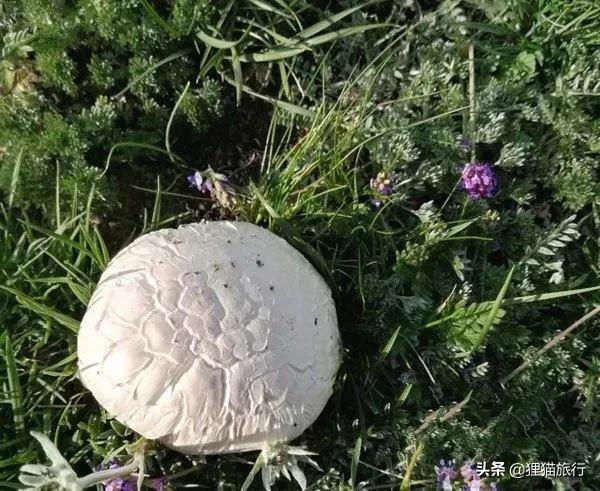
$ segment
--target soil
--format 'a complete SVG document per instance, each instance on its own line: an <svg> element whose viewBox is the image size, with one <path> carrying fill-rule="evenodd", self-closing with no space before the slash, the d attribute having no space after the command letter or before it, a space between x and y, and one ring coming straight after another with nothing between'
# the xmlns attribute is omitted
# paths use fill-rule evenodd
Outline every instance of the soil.
<svg viewBox="0 0 600 491"><path fill-rule="evenodd" d="M211 197L189 188L187 177L195 170L203 170L209 167L228 176L233 184L242 185L257 173L257 167L261 159L263 143L266 139L271 115L271 105L244 95L241 107L236 107L234 91L227 90L224 96L224 107L222 116L216 119L214 124L205 134L198 134L190 125L180 121L172 127L172 150L187 162L188 168L176 166L164 155L142 154L132 162L120 162L115 158L108 173L115 189L115 207L110 208L98 219L103 236L106 240L111 253L121 248L139 234L144 222L144 208L150 218L154 205L157 183L155 179L157 166L161 167L161 190L184 196L162 195L161 216L165 217L188 213L180 222L198 221L204 218L231 218L223 210L212 206ZM169 226L177 226L179 221L171 222Z"/></svg>

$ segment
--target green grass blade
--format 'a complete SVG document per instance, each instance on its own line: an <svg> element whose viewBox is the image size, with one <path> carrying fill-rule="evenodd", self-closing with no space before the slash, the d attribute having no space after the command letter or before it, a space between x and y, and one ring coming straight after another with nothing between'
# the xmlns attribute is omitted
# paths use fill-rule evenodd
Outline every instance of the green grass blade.
<svg viewBox="0 0 600 491"><path fill-rule="evenodd" d="M17 301L24 307L44 317L47 317L52 319L76 333L79 331L79 322L71 317L61 313L48 306L42 304L26 294L10 287L0 285L0 288L14 295Z"/></svg>
<svg viewBox="0 0 600 491"><path fill-rule="evenodd" d="M286 67L284 62L280 61L277 63L280 75L280 79L282 84L283 91L286 97L289 99L291 94Z"/></svg>
<svg viewBox="0 0 600 491"><path fill-rule="evenodd" d="M268 62L297 56L308 49L308 47L281 47L281 46L260 53L248 54L243 54L239 56L240 61L247 62Z"/></svg>
<svg viewBox="0 0 600 491"><path fill-rule="evenodd" d="M493 304L489 314L478 337L475 342L471 350L472 353L479 347L494 323L497 315L500 309L516 267L513 265L507 275L503 285L498 294Z"/></svg>
<svg viewBox="0 0 600 491"><path fill-rule="evenodd" d="M394 347L402 326L399 326L392 335L389 339L382 351L380 357L380 361L384 360L390 353Z"/></svg>
<svg viewBox="0 0 600 491"><path fill-rule="evenodd" d="M300 115L308 118L312 118L316 117L316 113L306 108L290 103L268 96L260 94L254 91L245 85L242 85L242 90L246 93L258 98L272 103L276 106L286 111ZM236 82L225 76L225 80L231 84L235 86Z"/></svg>
<svg viewBox="0 0 600 491"><path fill-rule="evenodd" d="M232 64L234 76L236 92L236 104L238 107L241 105L241 101L243 89L243 75L241 63L237 52L235 47L231 47Z"/></svg>
<svg viewBox="0 0 600 491"><path fill-rule="evenodd" d="M16 431L21 432L25 430L24 420L23 399L21 387L19 379L14 351L9 334L6 332L5 347L5 361L7 368L8 381L10 394L9 395L10 400L13 413L13 419Z"/></svg>
<svg viewBox="0 0 600 491"><path fill-rule="evenodd" d="M530 295L502 300L502 306L515 305L549 300L583 294L595 291L600 290L600 286L596 286L592 287L589 287L564 291ZM424 327L433 327L447 321L452 319L456 314L452 313L439 319L433 320L427 323ZM491 308L493 302L481 302L480 307L488 306Z"/></svg>
<svg viewBox="0 0 600 491"><path fill-rule="evenodd" d="M55 207L56 223L57 227L60 227L61 221L61 217L60 194L60 164L58 161L56 165L55 188Z"/></svg>
<svg viewBox="0 0 600 491"><path fill-rule="evenodd" d="M410 491L411 487L411 476L416 464L419 457L422 452L423 448L423 443L419 442L416 449L411 458L407 467L400 487L400 491Z"/></svg>
<svg viewBox="0 0 600 491"><path fill-rule="evenodd" d="M169 156L173 162L182 167L188 167L184 160L175 154L164 149L154 145L135 142L121 142L112 146L108 154L103 171L100 176L104 176L107 173L111 163L114 152L120 148L137 148L147 150Z"/></svg>
<svg viewBox="0 0 600 491"><path fill-rule="evenodd" d="M100 256L101 260L100 269L104 270L108 264L110 260L110 254L107 247L105 242L98 228L94 226L94 232L96 240L98 244L101 255Z"/></svg>
<svg viewBox="0 0 600 491"><path fill-rule="evenodd" d="M279 214L268 202L259 190L255 184L251 182L250 184L250 188L262 205L273 219L278 219L282 217Z"/></svg>
<svg viewBox="0 0 600 491"><path fill-rule="evenodd" d="M65 236L58 233L53 232L42 227L29 223L25 224L31 228L48 236L68 246L73 249L78 251L96 261L96 257L88 250L79 243ZM26 223L19 220L22 223Z"/></svg>
<svg viewBox="0 0 600 491"><path fill-rule="evenodd" d="M257 458L250 472L244 482L241 488L241 491L247 491L252 483L255 477L261 469L265 463L265 459L262 452Z"/></svg>
<svg viewBox="0 0 600 491"><path fill-rule="evenodd" d="M476 221L477 221L477 219L473 219L467 221L463 223L460 223L452 227L446 232L445 236L447 237L451 237L455 236L467 228Z"/></svg>
<svg viewBox="0 0 600 491"><path fill-rule="evenodd" d="M594 291L600 290L600 286L595 286L593 287L589 287L564 291L529 295L505 300L503 304L508 305L527 303L549 300L586 293Z"/></svg>
<svg viewBox="0 0 600 491"><path fill-rule="evenodd" d="M42 373L54 372L56 369L69 364L76 361L77 359L77 353L75 352L69 355L59 362L56 363L41 370L41 374Z"/></svg>
<svg viewBox="0 0 600 491"><path fill-rule="evenodd" d="M65 399L58 391L45 381L39 377L37 377L36 380L47 392L53 395L62 402L66 404L68 403Z"/></svg>
<svg viewBox="0 0 600 491"><path fill-rule="evenodd" d="M311 48L318 45L334 41L353 35L362 33L374 29L386 27L386 24L369 24L365 25L352 26L335 31L310 38L305 41L306 45Z"/></svg>
<svg viewBox="0 0 600 491"><path fill-rule="evenodd" d="M266 62L279 60L296 56L301 53L321 44L334 41L349 36L365 32L372 29L384 27L386 24L369 24L349 27L314 37L306 40L300 45L292 47L288 46L277 46L271 49L258 53L251 53L240 55L239 60L245 62Z"/></svg>
<svg viewBox="0 0 600 491"><path fill-rule="evenodd" d="M90 290L82 286L77 284L70 279L65 277L47 277L43 278L39 278L27 280L31 284L38 283L54 285L59 284L66 284L73 293L80 301L84 305L88 305L91 295Z"/></svg>
<svg viewBox="0 0 600 491"><path fill-rule="evenodd" d="M286 12L282 10L275 7L267 2L263 0L249 0L250 3L254 5L260 9L270 12L275 13L285 18L292 19L293 17Z"/></svg>
<svg viewBox="0 0 600 491"><path fill-rule="evenodd" d="M215 38L200 30L197 35L205 44L213 48L220 49L230 49L236 46L240 41L228 41Z"/></svg>
<svg viewBox="0 0 600 491"><path fill-rule="evenodd" d="M356 441L352 457L351 468L351 473L350 484L353 490L355 486L358 467L361 452L362 444L362 438L359 436Z"/></svg>
<svg viewBox="0 0 600 491"><path fill-rule="evenodd" d="M184 99L190 87L190 82L187 82L184 88L176 102L171 113L168 121L165 132L165 146L171 160L174 161L173 155L170 144L170 133L171 127L175 117L175 115L180 105Z"/></svg>
<svg viewBox="0 0 600 491"><path fill-rule="evenodd" d="M176 30L164 20L152 5L146 0L140 0L144 8L148 13L156 22L159 25L172 37L176 36L177 34Z"/></svg>
<svg viewBox="0 0 600 491"><path fill-rule="evenodd" d="M113 96L113 99L117 99L128 91L140 81L148 75L160 67L174 60L182 57L188 54L192 51L192 48L186 48L167 56L154 64L141 74L135 78L123 89L118 93Z"/></svg>
<svg viewBox="0 0 600 491"><path fill-rule="evenodd" d="M156 179L157 179L155 198L152 214L151 221L151 225L154 226L155 224L160 222L161 218L161 211L162 199L161 186L160 175L157 175Z"/></svg>
<svg viewBox="0 0 600 491"><path fill-rule="evenodd" d="M18 155L14 165L12 174L11 179L8 200L8 206L10 209L13 205L16 193L22 160L22 157L24 149L22 147Z"/></svg>
<svg viewBox="0 0 600 491"><path fill-rule="evenodd" d="M300 32L297 37L304 39L307 39L312 37L355 12L373 4L382 2L384 0L371 0L345 10L316 23Z"/></svg>

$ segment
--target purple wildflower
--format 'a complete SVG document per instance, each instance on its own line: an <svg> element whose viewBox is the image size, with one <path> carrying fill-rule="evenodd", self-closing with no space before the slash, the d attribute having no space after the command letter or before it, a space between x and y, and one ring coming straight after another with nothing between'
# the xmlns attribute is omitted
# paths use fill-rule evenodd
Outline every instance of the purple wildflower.
<svg viewBox="0 0 600 491"><path fill-rule="evenodd" d="M480 491L482 483L482 482L478 477L471 480L467 485L466 483L464 487L465 491Z"/></svg>
<svg viewBox="0 0 600 491"><path fill-rule="evenodd" d="M470 461L468 461L461 467L460 472L464 482L463 487L463 491L480 491L483 483L476 469L476 466Z"/></svg>
<svg viewBox="0 0 600 491"><path fill-rule="evenodd" d="M202 193L210 193L211 197L220 203L225 208L231 209L235 206L236 200L236 193L234 188L229 179L224 175L214 171L209 167L205 172L196 171L187 178L191 188L195 188Z"/></svg>
<svg viewBox="0 0 600 491"><path fill-rule="evenodd" d="M370 187L375 197L371 201L371 206L374 211L381 207L386 198L390 197L395 191L396 174L392 173L379 172L375 178L370 179Z"/></svg>
<svg viewBox="0 0 600 491"><path fill-rule="evenodd" d="M452 486L451 482L456 476L455 460L450 460L446 461L442 459L439 461L439 465L435 467L436 472L437 476L437 490L451 490Z"/></svg>
<svg viewBox="0 0 600 491"><path fill-rule="evenodd" d="M166 490L167 478L163 476L164 477L158 478L156 478L152 480L152 486L158 491L164 491Z"/></svg>
<svg viewBox="0 0 600 491"><path fill-rule="evenodd" d="M497 177L491 165L487 163L471 163L465 165L461 173L461 186L467 193L469 197L474 200L493 197L497 193L498 183Z"/></svg>
<svg viewBox="0 0 600 491"><path fill-rule="evenodd" d="M190 187L195 188L199 191L204 193L205 192L211 192L213 187L209 179L204 179L203 175L198 171L193 172L195 173L187 177Z"/></svg>
<svg viewBox="0 0 600 491"><path fill-rule="evenodd" d="M102 483L104 491L137 491L137 481L134 479L129 479L121 477L117 477L108 481L105 481ZM121 465L118 461L114 460L107 465L101 465L97 466L96 470L117 469L121 467Z"/></svg>
<svg viewBox="0 0 600 491"><path fill-rule="evenodd" d="M116 478L107 482L103 482L104 491L137 491L137 484L135 480L120 478Z"/></svg>
<svg viewBox="0 0 600 491"><path fill-rule="evenodd" d="M370 186L373 191L377 194L384 196L390 196L393 192L393 186L392 182L393 176L387 174L383 172L377 174L376 178L372 178L370 181Z"/></svg>
<svg viewBox="0 0 600 491"><path fill-rule="evenodd" d="M474 479L479 479L479 476L473 463L468 461L461 467L460 471L461 475L465 481L465 482L469 482Z"/></svg>

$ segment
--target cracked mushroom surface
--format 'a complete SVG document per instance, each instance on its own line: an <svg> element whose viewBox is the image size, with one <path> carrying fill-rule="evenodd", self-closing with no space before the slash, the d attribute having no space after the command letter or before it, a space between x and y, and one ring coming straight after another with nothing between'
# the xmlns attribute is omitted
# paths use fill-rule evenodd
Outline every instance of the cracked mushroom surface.
<svg viewBox="0 0 600 491"><path fill-rule="evenodd" d="M80 379L103 407L118 420L146 438L155 439L176 450L191 454L223 453L261 449L264 444L291 440L301 434L319 415L330 396L340 357L340 343L335 308L329 287L308 261L283 239L264 229L248 223L223 221L198 223L147 233L116 254L102 275L81 324L78 341Z"/></svg>

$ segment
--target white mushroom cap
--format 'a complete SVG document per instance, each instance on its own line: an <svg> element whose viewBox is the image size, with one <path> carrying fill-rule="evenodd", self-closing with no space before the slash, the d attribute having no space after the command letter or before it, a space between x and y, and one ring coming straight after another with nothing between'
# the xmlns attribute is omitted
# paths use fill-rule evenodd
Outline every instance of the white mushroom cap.
<svg viewBox="0 0 600 491"><path fill-rule="evenodd" d="M264 229L245 222L203 222L150 233L139 238L116 255L103 274L82 321L78 339L80 379L103 407L119 421L149 439L158 439L171 448L190 454L210 454L261 449L263 444L290 440L301 434L319 415L331 394L340 354L340 345L335 308L328 286L307 260L284 240Z"/></svg>

